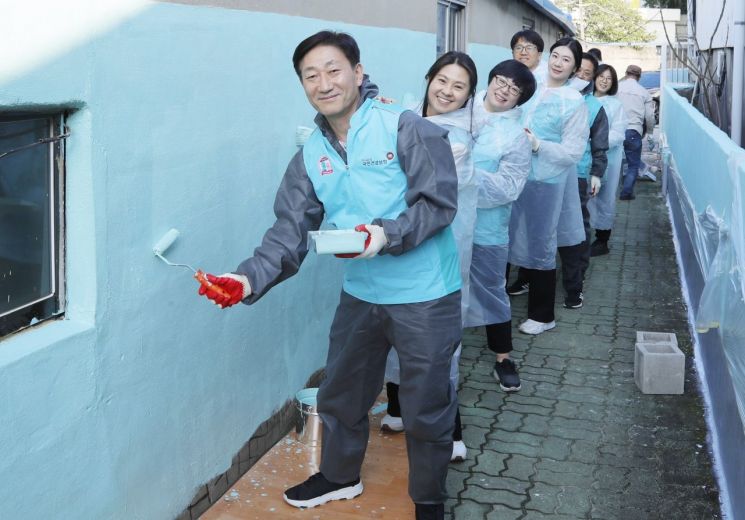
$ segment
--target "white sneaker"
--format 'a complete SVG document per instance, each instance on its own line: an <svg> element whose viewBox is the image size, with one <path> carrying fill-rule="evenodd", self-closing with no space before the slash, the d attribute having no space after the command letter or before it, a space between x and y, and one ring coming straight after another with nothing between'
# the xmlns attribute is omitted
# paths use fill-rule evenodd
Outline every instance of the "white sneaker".
<svg viewBox="0 0 745 520"><path fill-rule="evenodd" d="M462 462L466 459L467 449L463 441L453 441L453 449L451 457L451 462Z"/></svg>
<svg viewBox="0 0 745 520"><path fill-rule="evenodd" d="M381 430L384 431L394 433L403 432L404 428L403 422L401 417L396 417L386 414L381 421Z"/></svg>
<svg viewBox="0 0 745 520"><path fill-rule="evenodd" d="M531 319L528 319L518 327L519 331L525 334L536 335L540 334L546 331L553 329L556 325L555 321L553 321L546 323L536 321Z"/></svg>

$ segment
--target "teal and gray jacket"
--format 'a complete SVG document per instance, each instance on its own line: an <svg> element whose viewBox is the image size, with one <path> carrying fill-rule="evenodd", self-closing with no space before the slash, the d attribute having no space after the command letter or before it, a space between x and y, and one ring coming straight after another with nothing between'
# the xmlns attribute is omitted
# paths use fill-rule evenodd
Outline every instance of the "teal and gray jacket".
<svg viewBox="0 0 745 520"><path fill-rule="evenodd" d="M323 115L316 115L317 128L289 164L275 199L274 209L276 220L251 258L241 263L235 272L248 276L253 292L244 303L253 304L272 287L296 273L308 251L307 232L318 229L325 217L328 224L340 229L350 229L359 224L376 224L384 228L389 243L372 259L345 259L344 292L369 303L390 304L413 303L437 299L460 289L461 284L456 246L450 226L457 209L458 180L446 131L403 108L373 100L379 89L365 78L360 89L360 106L352 117L345 147L341 145Z"/></svg>
<svg viewBox="0 0 745 520"><path fill-rule="evenodd" d="M590 128L589 140L582 158L577 167L577 173L579 178L589 179L589 176L594 176L602 178L606 170L608 160L607 159L609 127L608 119L604 108L598 99L594 96L591 90L583 96L588 109L588 121Z"/></svg>

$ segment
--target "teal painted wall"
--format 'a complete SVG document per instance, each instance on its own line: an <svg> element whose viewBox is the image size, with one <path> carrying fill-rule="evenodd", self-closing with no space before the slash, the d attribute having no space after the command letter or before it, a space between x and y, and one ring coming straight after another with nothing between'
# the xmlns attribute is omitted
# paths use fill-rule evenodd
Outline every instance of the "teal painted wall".
<svg viewBox="0 0 745 520"><path fill-rule="evenodd" d="M502 61L512 58L512 53L509 48L493 46L482 44L470 43L468 46L468 53L474 61L477 67L477 71L479 80L478 92L487 88L487 80L489 71L496 65Z"/></svg>
<svg viewBox="0 0 745 520"><path fill-rule="evenodd" d="M385 92L412 92L423 85L421 77L435 57L435 35L410 31L356 26L305 18L169 4L147 3L91 37L74 40L51 39L44 59L26 68L0 70L0 109L55 106L78 108L68 122L72 134L67 145L66 202L66 317L24 331L0 341L0 518L161 519L174 517L186 507L198 487L230 466L231 458L256 428L292 395L325 360L328 330L340 291L340 268L334 259L309 256L298 275L274 289L256 305L221 311L196 295L197 285L185 269L168 267L152 255L152 245L172 226L182 231L166 257L218 272L231 270L259 244L263 231L273 222L272 202L285 167L295 150L294 133L296 125L312 125L313 114L290 64L293 47L308 34L326 28L350 31L359 41L366 70ZM17 35L14 47L18 53L49 26L75 28L80 11L66 9L51 17L33 17L32 7L17 7L15 24L31 19L40 31Z"/></svg>

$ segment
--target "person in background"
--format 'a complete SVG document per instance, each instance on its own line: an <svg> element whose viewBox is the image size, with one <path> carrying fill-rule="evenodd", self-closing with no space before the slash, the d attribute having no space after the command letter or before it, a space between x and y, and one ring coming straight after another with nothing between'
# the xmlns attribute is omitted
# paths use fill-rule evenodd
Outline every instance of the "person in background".
<svg viewBox="0 0 745 520"><path fill-rule="evenodd" d="M604 64L599 66L594 80L595 86L594 95L603 106L609 121L609 128L608 139L609 149L607 154L608 163L599 194L589 200L588 206L591 227L595 229L595 239L591 245L591 256L601 256L609 253L609 241L615 215L616 203L616 193L619 181L622 164L623 146L627 124L626 116L621 102L617 99L618 81L615 69L611 65Z"/></svg>
<svg viewBox="0 0 745 520"><path fill-rule="evenodd" d="M546 64L541 62L542 57L545 44L540 34L531 29L525 29L514 34L510 43L514 59L524 64L531 70L538 85L545 82L547 73L547 69ZM512 284L513 292L508 292L509 295L516 295L523 294L528 292L528 275L523 268L517 268L517 280ZM506 268L505 279L509 281L510 267L509 262Z"/></svg>
<svg viewBox="0 0 745 520"><path fill-rule="evenodd" d="M652 133L655 125L654 110L654 102L648 91L638 83L642 72L641 68L636 65L629 65L626 70L626 75L619 83L617 96L623 107L628 119L628 123L623 146L627 164L627 168L623 178L620 200L631 200L635 199L634 188L641 162L642 140L646 132Z"/></svg>
<svg viewBox="0 0 745 520"><path fill-rule="evenodd" d="M584 239L579 244L562 246L558 248L562 263L562 279L565 292L564 308L575 309L582 307L584 298L583 287L585 272L589 266L590 254L590 215L587 207L588 199L597 195L601 187L601 180L607 166L608 134L609 129L608 120L603 106L593 95L593 80L598 67L597 61L590 53L583 53L582 62L576 77L588 84L582 92L588 110L589 140L582 158L577 166L578 188Z"/></svg>
<svg viewBox="0 0 745 520"><path fill-rule="evenodd" d="M540 68L541 60L544 47L544 42L541 36L535 31L531 29L525 29L514 34L511 39L510 46L514 59L522 63L528 67L532 73L536 73ZM545 74L545 66L542 73Z"/></svg>
<svg viewBox="0 0 745 520"><path fill-rule="evenodd" d="M587 53L591 55L597 60L598 64L602 64L602 53L600 49L596 48L592 48L587 51Z"/></svg>
<svg viewBox="0 0 745 520"><path fill-rule="evenodd" d="M469 288L469 275L473 243L478 187L474 173L471 152L474 142L472 135L473 125L473 99L478 80L476 66L470 57L462 52L452 51L444 54L433 63L425 76L427 83L424 99L413 110L447 131L458 175L458 208L452 227L458 249L462 286L462 316L465 317ZM399 400L400 370L399 361L395 349L390 350L386 367L388 405L386 414L381 421L381 429L390 432L400 432L405 429ZM467 449L463 441L460 414L456 413L451 461L460 462L466 459ZM450 381L456 391L459 381L459 363L461 348L459 344L451 361Z"/></svg>
<svg viewBox="0 0 745 520"><path fill-rule="evenodd" d="M536 86L535 78L527 66L517 60L506 60L495 66L489 73L487 90L476 95L474 111L482 122L473 152L474 164L478 186L478 209L470 274L471 288L464 323L468 327L485 326L488 348L497 355L492 373L504 392L520 391L521 383L517 368L509 353L513 350L510 302L505 290L505 272L507 264L511 207L523 189L530 170L531 158L531 145L521 123L521 109L517 108L533 96Z"/></svg>
<svg viewBox="0 0 745 520"><path fill-rule="evenodd" d="M587 108L580 93L567 84L582 63L582 47L574 38L561 38L551 48L546 83L540 83L533 97L524 105L522 123L531 142L532 154L531 169L524 190L513 204L510 225L510 243L509 260L511 264L523 267L528 279L526 290L528 294L528 319L518 327L524 334L539 334L555 327L554 314L556 274L557 227L568 175L574 172L586 148L589 130L587 122Z"/></svg>
<svg viewBox="0 0 745 520"><path fill-rule="evenodd" d="M293 55L293 65L310 104L318 111L315 130L289 164L277 193L274 206L276 221L266 233L260 246L232 273L207 278L222 291L202 286L199 292L224 308L238 303L255 304L271 287L295 274L308 252L307 231L317 230L324 220L340 229L353 228L368 235L364 251L354 258L344 258L344 283L330 332L325 377L318 390L317 405L324 426L320 472L284 492L284 500L294 507L314 507L332 500L351 499L363 492L360 473L369 437L368 412L382 388L387 355L394 339L401 363L402 381L400 394L409 462L409 493L415 504L416 520L444 520L444 503L447 498L446 482L457 403L449 377L452 354L462 338L460 280L457 251L450 226L457 209L457 174L446 131L408 110L374 100L379 91L364 74L356 41L348 34L322 30L300 42Z"/></svg>

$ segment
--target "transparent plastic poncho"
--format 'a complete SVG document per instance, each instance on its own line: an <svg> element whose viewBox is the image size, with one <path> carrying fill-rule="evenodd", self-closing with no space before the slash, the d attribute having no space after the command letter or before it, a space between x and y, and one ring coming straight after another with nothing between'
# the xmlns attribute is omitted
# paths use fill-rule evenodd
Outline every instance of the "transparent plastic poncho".
<svg viewBox="0 0 745 520"><path fill-rule="evenodd" d="M524 189L513 205L510 223L510 263L521 267L545 270L554 269L557 244L557 227L564 197L567 175L576 169L576 165L583 155L589 135L586 106L580 93L571 87L547 88L545 84L539 84L536 94L524 105L522 125L531 130L541 142L540 149L533 155L530 173Z"/></svg>
<svg viewBox="0 0 745 520"><path fill-rule="evenodd" d="M620 101L614 96L605 95L597 98L603 106L609 121L609 149L607 153L608 164L602 180L602 184L599 194L588 201L588 209L590 213L592 228L604 230L612 229L616 210L616 199L617 189L619 184L623 158L623 145L627 123L627 118Z"/></svg>
<svg viewBox="0 0 745 520"><path fill-rule="evenodd" d="M469 106L450 113L428 117L428 120L447 130L455 162L458 179L458 210L451 226L456 242L459 257L462 282L461 292L463 305L468 301L469 278L476 213L478 190L477 180L474 171L472 152L474 141L472 134L472 125L471 108Z"/></svg>
<svg viewBox="0 0 745 520"><path fill-rule="evenodd" d="M456 242L459 259L462 282L461 293L462 297L461 304L462 316L466 315L466 306L469 299L469 282L478 190L473 168L472 151L474 140L472 134L474 123L472 119L472 109L470 104L463 108L449 113L426 118L449 132L448 137L454 157L458 179L458 209L451 226ZM400 365L395 349L391 349L386 363L386 380L399 384L400 379ZM459 373L458 366L461 348L459 346L451 361L451 383L457 388ZM406 95L403 100L403 104L418 114L422 113L422 103L411 103L412 96Z"/></svg>
<svg viewBox="0 0 745 520"><path fill-rule="evenodd" d="M521 113L520 107L505 112L491 113L486 111L483 106L484 92L478 94L473 108L479 125L479 131L473 151L474 171L478 186L478 205L474 243L481 245L506 245L509 241L509 225L512 203L518 198L524 187L530 170L531 152L530 143L520 123Z"/></svg>

